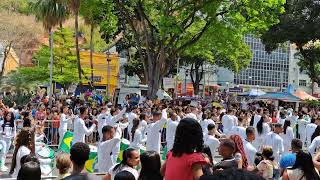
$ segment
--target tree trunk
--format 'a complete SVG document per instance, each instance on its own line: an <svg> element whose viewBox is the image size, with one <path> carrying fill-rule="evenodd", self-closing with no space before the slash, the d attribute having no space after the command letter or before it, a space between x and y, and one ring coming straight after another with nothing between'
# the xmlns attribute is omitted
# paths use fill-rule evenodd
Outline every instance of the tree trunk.
<svg viewBox="0 0 320 180"><path fill-rule="evenodd" d="M194 95L199 95L200 89L199 91L200 87L200 83L202 79L203 73L203 66L201 72L199 72L200 66L202 66L202 63L195 63L195 65L192 64L191 68L190 75L193 85L194 91ZM193 67L194 65L194 69ZM195 79L194 77L195 75Z"/></svg>
<svg viewBox="0 0 320 180"><path fill-rule="evenodd" d="M53 77L53 33L50 27L49 32L49 38L50 54L50 78L49 93L49 108L53 107L52 106L52 93L53 95L52 91Z"/></svg>
<svg viewBox="0 0 320 180"><path fill-rule="evenodd" d="M79 44L78 33L79 33L78 30L78 12L76 9L75 14L75 37L76 51L77 63L78 71L79 83L80 93L82 90L82 80L81 69L80 54Z"/></svg>
<svg viewBox="0 0 320 180"><path fill-rule="evenodd" d="M94 25L95 24L91 23L90 36L90 60L91 76L91 81L93 85L93 53L94 49L93 44L93 39L94 29Z"/></svg>

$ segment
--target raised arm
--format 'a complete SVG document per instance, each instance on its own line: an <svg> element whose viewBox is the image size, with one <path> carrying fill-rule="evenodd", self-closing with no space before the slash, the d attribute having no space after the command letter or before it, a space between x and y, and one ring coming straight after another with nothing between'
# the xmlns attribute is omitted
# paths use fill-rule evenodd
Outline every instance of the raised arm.
<svg viewBox="0 0 320 180"><path fill-rule="evenodd" d="M117 123L122 117L123 115L126 111L127 109L125 108L127 107L123 108L124 109L120 111L120 113L115 116L111 118L111 120L113 123Z"/></svg>
<svg viewBox="0 0 320 180"><path fill-rule="evenodd" d="M84 121L83 120L81 124L83 131L84 129L85 134L88 136L93 132L96 126L96 124L92 124L92 126L88 129L85 125Z"/></svg>

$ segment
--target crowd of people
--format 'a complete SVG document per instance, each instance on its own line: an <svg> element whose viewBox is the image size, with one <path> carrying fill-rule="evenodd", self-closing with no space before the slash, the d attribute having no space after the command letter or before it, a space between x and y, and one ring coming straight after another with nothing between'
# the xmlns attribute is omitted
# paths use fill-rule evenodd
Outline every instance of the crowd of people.
<svg viewBox="0 0 320 180"><path fill-rule="evenodd" d="M74 97L66 97L61 99L56 98L52 108L48 107L47 101L31 104L24 107L8 107L2 103L0 113L1 152L0 170L9 172L12 177L19 179L39 179L44 175L40 168L41 162L35 152L42 146L41 142L61 144L65 133L70 129L73 133L70 154L56 153L56 167L59 174L58 179L94 179L117 180L186 180L199 179L203 180L212 179L254 179L313 180L319 179L320 161L320 116L318 111L312 108L301 108L296 111L289 107L277 107L262 102L243 105L228 104L221 102L220 106L215 106L210 103L205 104L195 101L187 104L176 101L153 101L147 100L130 102L128 98L121 107L108 102L96 104ZM100 176L87 173L85 167L85 162L89 159L90 149L88 144L97 146L97 160L96 171ZM7 168L4 163L9 150L13 151L11 167ZM125 138L129 143L129 148L120 153L120 145ZM16 119L22 119L22 129L17 128ZM51 128L44 128L49 121ZM10 148L13 141L14 146ZM118 160L121 155L121 161Z"/></svg>

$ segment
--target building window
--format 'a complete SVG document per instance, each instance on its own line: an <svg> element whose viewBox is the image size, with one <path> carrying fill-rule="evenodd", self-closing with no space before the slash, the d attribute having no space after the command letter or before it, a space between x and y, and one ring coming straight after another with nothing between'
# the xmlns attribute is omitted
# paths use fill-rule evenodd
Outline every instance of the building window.
<svg viewBox="0 0 320 180"><path fill-rule="evenodd" d="M306 80L299 80L299 86L302 86L306 87L307 85L307 84Z"/></svg>

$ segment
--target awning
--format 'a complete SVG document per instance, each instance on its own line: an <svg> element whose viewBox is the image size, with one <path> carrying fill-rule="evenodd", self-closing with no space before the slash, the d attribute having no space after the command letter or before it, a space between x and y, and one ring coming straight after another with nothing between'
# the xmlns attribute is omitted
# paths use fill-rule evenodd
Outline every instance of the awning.
<svg viewBox="0 0 320 180"><path fill-rule="evenodd" d="M259 96L266 94L265 92L260 89L251 89L250 91L242 93L239 93L240 96L250 96L254 97Z"/></svg>
<svg viewBox="0 0 320 180"><path fill-rule="evenodd" d="M304 91L300 90L298 90L293 94L302 100L317 100L317 98L310 95Z"/></svg>
<svg viewBox="0 0 320 180"><path fill-rule="evenodd" d="M270 92L268 93L267 93L263 95L257 97L256 99L263 100L279 100L289 102L299 102L300 100L299 98L289 93L275 92Z"/></svg>

